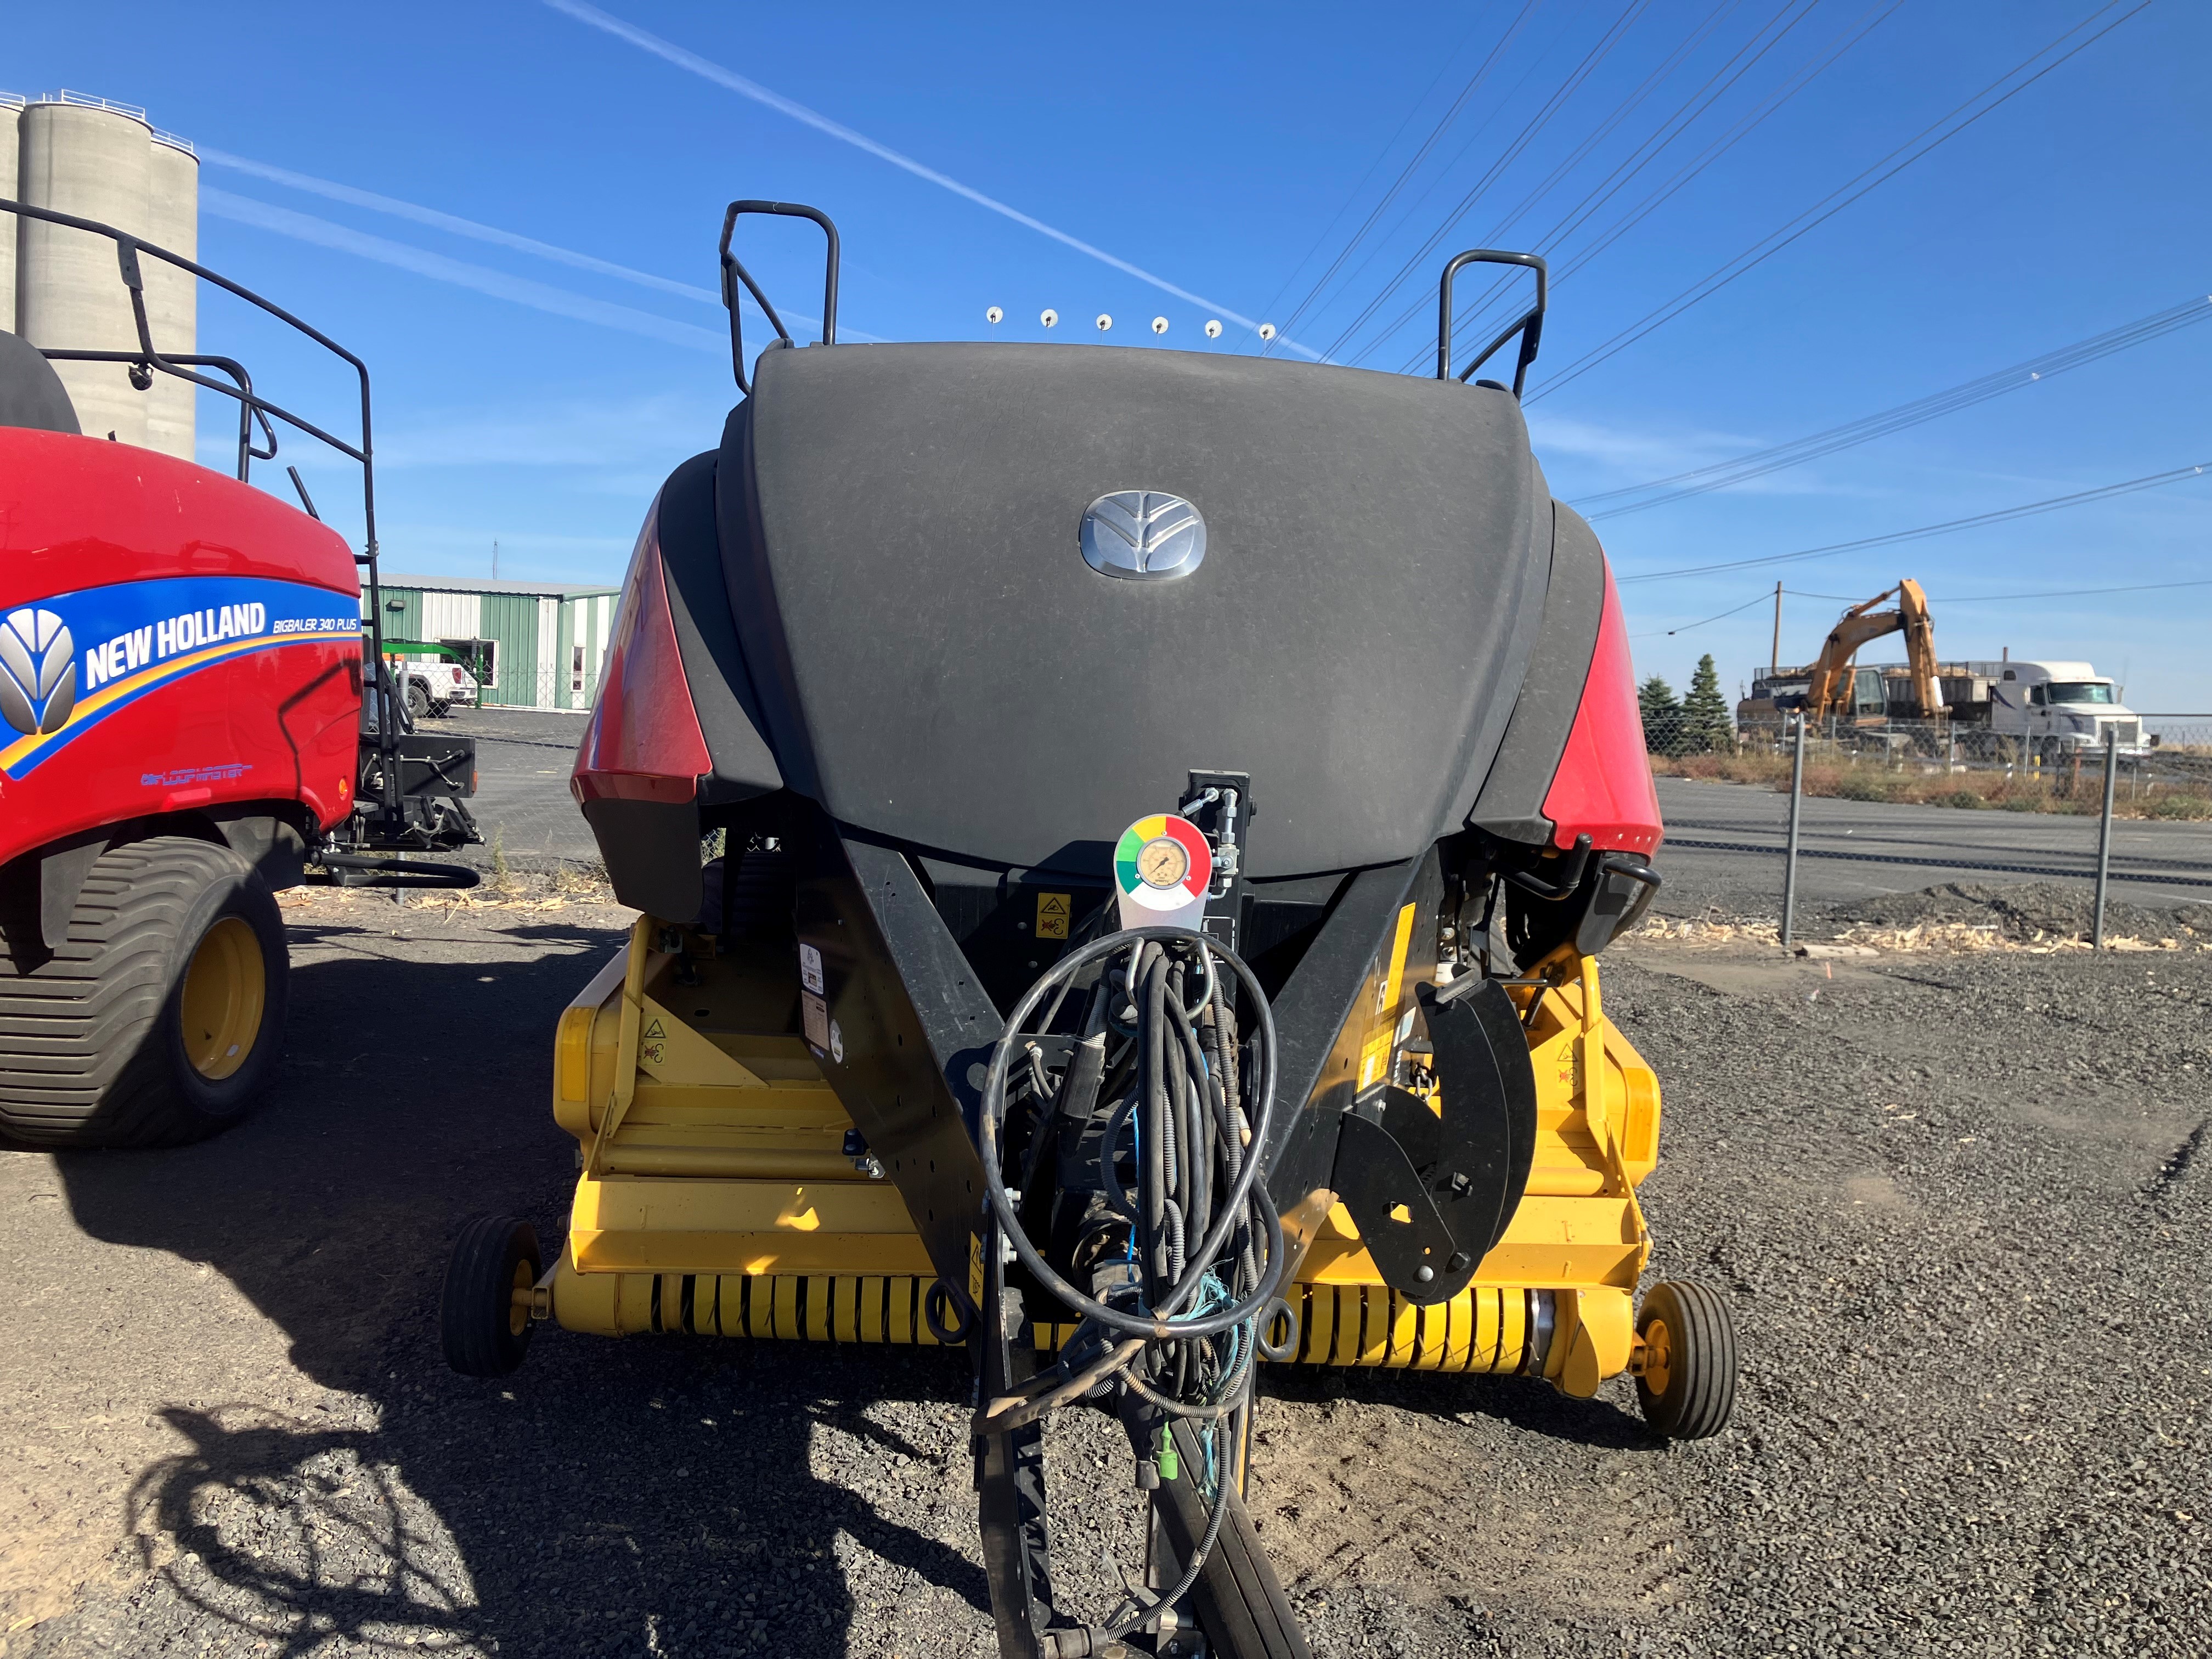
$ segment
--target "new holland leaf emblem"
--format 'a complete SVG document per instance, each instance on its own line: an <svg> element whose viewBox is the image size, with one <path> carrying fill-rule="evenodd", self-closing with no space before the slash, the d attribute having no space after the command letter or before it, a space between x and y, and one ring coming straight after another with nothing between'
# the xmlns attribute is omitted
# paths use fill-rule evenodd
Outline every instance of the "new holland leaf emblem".
<svg viewBox="0 0 2212 1659"><path fill-rule="evenodd" d="M1187 576L1202 562L1206 547L1206 526L1198 509L1188 500L1165 492L1128 490L1102 495L1085 510L1079 530L1080 548L1086 562L1103 574L1128 580L1159 580Z"/></svg>
<svg viewBox="0 0 2212 1659"><path fill-rule="evenodd" d="M43 609L23 608L0 617L0 714L18 732L43 735L61 728L74 708L77 688L74 643L70 630L58 614Z"/></svg>

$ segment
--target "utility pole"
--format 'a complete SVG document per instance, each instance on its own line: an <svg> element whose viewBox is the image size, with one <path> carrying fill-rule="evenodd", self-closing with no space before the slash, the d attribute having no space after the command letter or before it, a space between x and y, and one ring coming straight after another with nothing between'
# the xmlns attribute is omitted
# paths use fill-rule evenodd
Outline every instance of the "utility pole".
<svg viewBox="0 0 2212 1659"><path fill-rule="evenodd" d="M499 543L495 538L493 544L491 577L495 581L499 579Z"/></svg>
<svg viewBox="0 0 2212 1659"><path fill-rule="evenodd" d="M1807 731L1805 712L1799 711L1796 722L1791 787L1788 814L1782 915L1779 927L1779 943L1786 951L1793 946L1797 868L1799 855Z"/></svg>
<svg viewBox="0 0 2212 1659"><path fill-rule="evenodd" d="M1770 676L1779 672L1779 647L1782 619L1783 581L1777 580L1774 597L1775 609L1772 645L1770 658Z"/></svg>
<svg viewBox="0 0 2212 1659"><path fill-rule="evenodd" d="M2092 949L2100 952L2105 947L2105 923L2117 771L2117 722L2104 722L2105 742L2103 795L2097 854Z"/></svg>

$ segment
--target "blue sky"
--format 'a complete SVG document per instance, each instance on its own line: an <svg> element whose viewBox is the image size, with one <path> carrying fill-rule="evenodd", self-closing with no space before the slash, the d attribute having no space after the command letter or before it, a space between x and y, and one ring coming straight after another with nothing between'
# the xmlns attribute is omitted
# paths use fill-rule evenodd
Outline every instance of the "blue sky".
<svg viewBox="0 0 2212 1659"><path fill-rule="evenodd" d="M204 150L202 260L296 308L368 359L376 377L380 526L388 568L489 573L569 580L616 580L651 491L676 461L713 443L732 396L713 252L722 204L740 195L817 203L843 230L845 337L981 337L995 303L1003 338L1097 341L1091 318L1111 313L1109 343L1189 349L1261 350L1241 323L1206 342L1207 317L1276 321L1291 349L1392 372L1432 362L1435 268L1459 246L1547 245L1558 274L1528 414L1553 491L1571 501L1723 460L1905 404L2212 294L2203 158L2212 142L2212 102L2201 94L2212 13L2162 0L1535 0L1527 5L732 8L641 0L524 0L442 9L392 0L376 8L74 6L11 18L0 85L33 94L62 86L136 104ZM1784 623L1784 657L1803 659L1841 606L1911 574L1929 586L1945 656L2081 656L2125 678L2138 708L2212 709L2211 586L1979 602L1999 596L2211 578L2212 475L1908 544L1675 580L1632 579L1881 536L2210 462L2211 319L1896 434L1729 488L1599 522L1627 600L1639 667L1681 684L1709 649L1729 691L1767 655L1771 602L1668 635L1788 584ZM1553 380L1984 92L2012 87L2118 19L2118 26L1723 289L1553 392ZM253 319L204 301L201 347L246 357L264 387L337 419L343 384ZM807 227L771 226L746 244L773 297L807 317L819 310L818 242ZM346 487L337 468L303 463L327 512ZM979 195L1121 263L1118 266L974 199Z"/></svg>

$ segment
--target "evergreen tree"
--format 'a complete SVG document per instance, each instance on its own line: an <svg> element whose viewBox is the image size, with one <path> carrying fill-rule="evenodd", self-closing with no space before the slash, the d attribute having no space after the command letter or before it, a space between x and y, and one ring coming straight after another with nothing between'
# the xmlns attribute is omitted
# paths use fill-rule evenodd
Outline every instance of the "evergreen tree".
<svg viewBox="0 0 2212 1659"><path fill-rule="evenodd" d="M1703 752L1733 748L1735 735L1730 714L1719 685L1716 664L1711 653L1700 657L1680 708L1686 749L1690 751Z"/></svg>
<svg viewBox="0 0 2212 1659"><path fill-rule="evenodd" d="M1655 673L1638 687L1638 700L1648 754L1654 756L1671 756L1683 752L1683 708L1666 680Z"/></svg>

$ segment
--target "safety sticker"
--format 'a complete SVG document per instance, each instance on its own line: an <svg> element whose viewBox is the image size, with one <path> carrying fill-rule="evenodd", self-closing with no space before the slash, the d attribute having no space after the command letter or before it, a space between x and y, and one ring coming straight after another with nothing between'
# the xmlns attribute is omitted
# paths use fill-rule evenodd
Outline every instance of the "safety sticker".
<svg viewBox="0 0 2212 1659"><path fill-rule="evenodd" d="M805 989L818 996L824 994L824 985L823 959L819 949L811 945L801 943L799 947L802 981Z"/></svg>
<svg viewBox="0 0 2212 1659"><path fill-rule="evenodd" d="M830 1019L825 1001L820 997L810 992L802 996L804 1035L807 1042L819 1053L829 1051L830 1045Z"/></svg>
<svg viewBox="0 0 2212 1659"><path fill-rule="evenodd" d="M1069 936L1071 909L1071 896L1065 893L1040 893L1037 898L1034 937L1042 939L1066 939Z"/></svg>
<svg viewBox="0 0 2212 1659"><path fill-rule="evenodd" d="M641 1034L643 1040L653 1040L665 1038L666 1034L663 1022L656 1018L649 1023Z"/></svg>
<svg viewBox="0 0 2212 1659"><path fill-rule="evenodd" d="M970 1304L980 1310L984 1300L985 1283L983 1244L981 1237L971 1233L969 1264L968 1289Z"/></svg>

